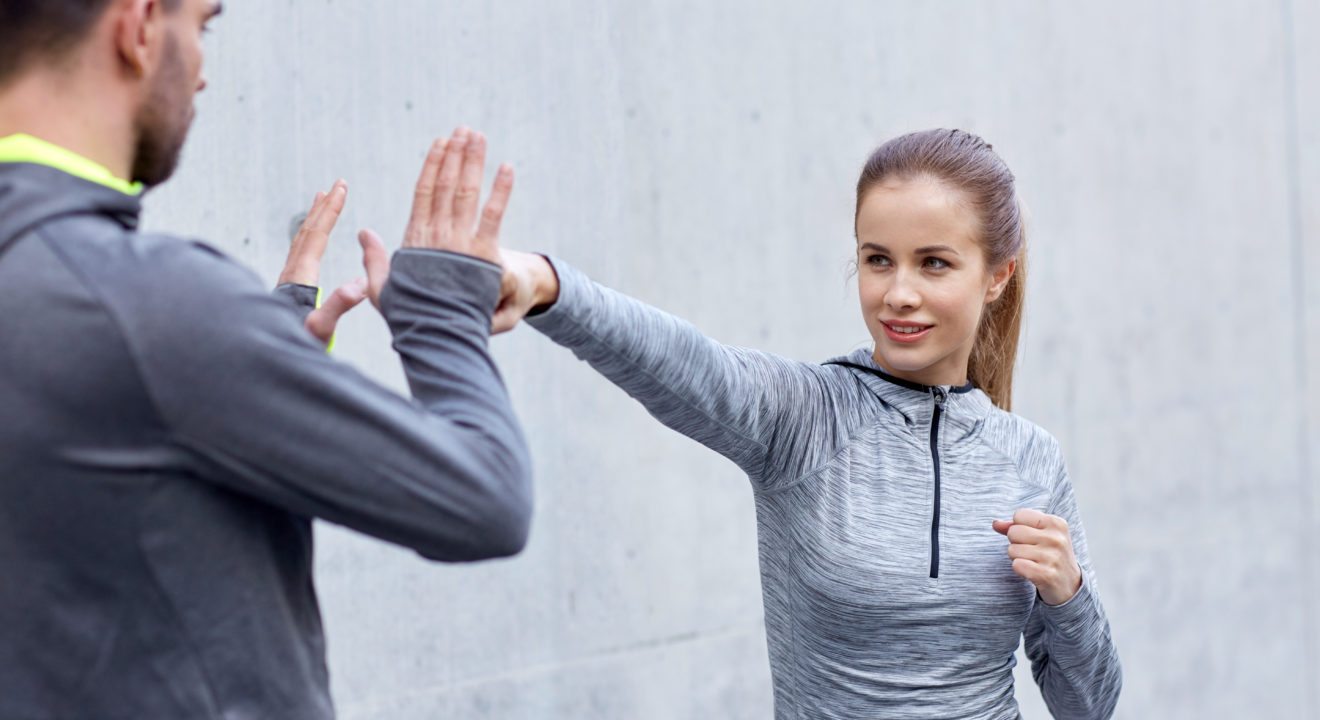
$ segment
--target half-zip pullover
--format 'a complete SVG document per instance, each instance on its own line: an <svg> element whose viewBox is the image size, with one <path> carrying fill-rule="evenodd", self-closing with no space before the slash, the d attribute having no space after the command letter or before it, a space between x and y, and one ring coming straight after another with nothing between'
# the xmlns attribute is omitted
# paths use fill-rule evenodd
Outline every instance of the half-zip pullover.
<svg viewBox="0 0 1320 720"><path fill-rule="evenodd" d="M873 366L866 366L844 360L832 360L823 364L828 365L837 365L880 377L890 383L930 394L933 405L929 434L930 458L932 467L933 495L931 514L930 543L930 578L939 578L941 502L941 477L939 436L941 419L944 405L950 393L961 393L970 392L975 389L971 384L955 387L924 386L897 378Z"/></svg>
<svg viewBox="0 0 1320 720"><path fill-rule="evenodd" d="M1014 653L1023 637L1036 681L1056 718L1103 718L1112 714L1121 686L1120 664L1096 587L1084 530L1059 447L1050 435L1024 419L997 409L980 389L918 386L886 375L864 349L824 364L803 363L711 341L687 323L590 281L573 267L554 259L560 282L559 301L528 323L587 362L645 406L661 422L730 458L746 472L754 489L767 636L778 720L893 718L1010 720L1019 716L1013 690ZM1037 509L1067 519L1084 579L1080 592L1057 608L1043 604L1032 585L1012 572L1006 539L994 532L991 520L1010 517L1019 508Z"/></svg>

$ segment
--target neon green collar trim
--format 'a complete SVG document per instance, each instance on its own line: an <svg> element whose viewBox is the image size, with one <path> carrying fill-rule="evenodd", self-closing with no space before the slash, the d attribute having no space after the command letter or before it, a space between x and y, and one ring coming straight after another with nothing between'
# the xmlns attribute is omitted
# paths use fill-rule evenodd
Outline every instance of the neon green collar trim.
<svg viewBox="0 0 1320 720"><path fill-rule="evenodd" d="M139 196L144 188L141 183L132 183L117 177L104 166L69 150L27 134L14 134L0 139L0 163L32 163L50 167L130 196Z"/></svg>

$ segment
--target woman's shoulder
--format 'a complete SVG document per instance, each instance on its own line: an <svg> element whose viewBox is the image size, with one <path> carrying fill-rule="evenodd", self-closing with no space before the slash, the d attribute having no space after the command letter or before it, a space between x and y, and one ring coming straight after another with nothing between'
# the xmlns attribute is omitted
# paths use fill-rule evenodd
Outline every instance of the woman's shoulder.
<svg viewBox="0 0 1320 720"><path fill-rule="evenodd" d="M979 440L1007 457L1016 465L1022 476L1052 485L1064 471L1064 458L1061 446L1057 438L1043 427L1029 419L1018 414L994 407L987 413L982 430L978 435Z"/></svg>

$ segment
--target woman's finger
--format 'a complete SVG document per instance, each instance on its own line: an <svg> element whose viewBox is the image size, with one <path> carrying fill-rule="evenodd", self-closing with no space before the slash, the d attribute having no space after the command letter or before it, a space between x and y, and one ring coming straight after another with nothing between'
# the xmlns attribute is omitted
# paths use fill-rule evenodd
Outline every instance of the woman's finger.
<svg viewBox="0 0 1320 720"><path fill-rule="evenodd" d="M1012 569L1016 574L1033 583L1038 585L1046 580L1046 572L1044 566L1032 560L1022 558L1012 560Z"/></svg>
<svg viewBox="0 0 1320 720"><path fill-rule="evenodd" d="M530 309L530 301L518 276L506 266L501 281L500 296L497 307L492 319L492 334L498 334L510 330L517 325Z"/></svg>
<svg viewBox="0 0 1320 720"><path fill-rule="evenodd" d="M1039 529L1044 529L1049 526L1049 522L1052 517L1040 511L1028 508L1016 510L1013 519L1014 523L1033 527Z"/></svg>
<svg viewBox="0 0 1320 720"><path fill-rule="evenodd" d="M1009 540L1014 543L1035 545L1044 543L1049 541L1051 534L1047 531L1038 529L1030 526L1019 524L1015 524L1009 528L1006 534Z"/></svg>
<svg viewBox="0 0 1320 720"><path fill-rule="evenodd" d="M491 334L499 334L513 330L525 315L525 309L521 309L511 304L499 308L492 317Z"/></svg>
<svg viewBox="0 0 1320 720"><path fill-rule="evenodd" d="M1049 562L1052 556L1052 552L1048 549L1040 546L1020 544L1014 543L1009 545L1007 552L1008 556L1013 559L1027 559L1041 564L1045 564Z"/></svg>

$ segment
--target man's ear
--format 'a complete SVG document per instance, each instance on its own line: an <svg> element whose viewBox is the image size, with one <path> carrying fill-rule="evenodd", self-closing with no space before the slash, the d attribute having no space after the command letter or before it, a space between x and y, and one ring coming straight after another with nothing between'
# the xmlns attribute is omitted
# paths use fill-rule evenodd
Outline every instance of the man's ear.
<svg viewBox="0 0 1320 720"><path fill-rule="evenodd" d="M110 11L113 17L108 19L113 24L114 45L126 69L133 75L140 78L149 74L156 61L156 48L164 31L162 10L159 0L117 0Z"/></svg>
<svg viewBox="0 0 1320 720"><path fill-rule="evenodd" d="M990 288L988 289L985 302L988 304L996 301L1001 297L1009 281L1017 269L1017 261L1016 258L1006 263L1000 268L993 273Z"/></svg>

